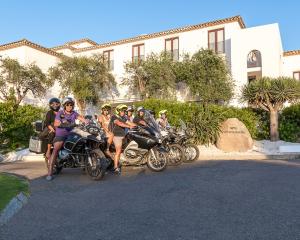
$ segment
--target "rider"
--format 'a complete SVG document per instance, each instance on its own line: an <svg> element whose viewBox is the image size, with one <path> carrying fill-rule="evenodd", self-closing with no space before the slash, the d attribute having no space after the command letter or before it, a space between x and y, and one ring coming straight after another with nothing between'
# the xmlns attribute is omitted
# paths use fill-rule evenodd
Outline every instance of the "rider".
<svg viewBox="0 0 300 240"><path fill-rule="evenodd" d="M145 120L144 121L145 109L143 106L141 106L137 108L137 116L134 117L133 122L134 123L140 126L148 126Z"/></svg>
<svg viewBox="0 0 300 240"><path fill-rule="evenodd" d="M113 135L111 131L109 129L109 124L111 117L111 108L112 108L110 104L106 103L101 106L101 114L98 118L98 121L101 126L104 130L107 138L107 149L105 153L109 156L112 157L109 151L109 148L112 143L113 139Z"/></svg>
<svg viewBox="0 0 300 240"><path fill-rule="evenodd" d="M165 110L161 110L159 113L159 118L156 120L159 126L162 130L166 130L166 129L170 128L170 125L167 118L167 110L163 109Z"/></svg>
<svg viewBox="0 0 300 240"><path fill-rule="evenodd" d="M109 124L109 128L110 130L113 134L113 142L115 147L114 168L114 172L118 174L120 174L119 162L121 153L122 151L122 145L125 134L126 128L133 128L135 125L131 122L126 119L126 115L127 106L123 104L121 104L116 107L116 114L112 116Z"/></svg>
<svg viewBox="0 0 300 240"><path fill-rule="evenodd" d="M49 105L50 109L46 114L44 125L45 128L47 128L47 150L45 154L45 159L47 164L47 168L49 168L49 160L51 156L51 147L53 143L53 140L55 136L54 120L55 120L56 115L58 112L60 108L61 104L59 99L54 97L49 100Z"/></svg>
<svg viewBox="0 0 300 240"><path fill-rule="evenodd" d="M88 123L88 120L87 120L82 116L77 113L74 109L75 102L72 97L67 97L63 100L62 104L63 106L63 110L58 111L55 118L54 125L56 131L55 132L55 137L53 141L54 148L50 159L49 164L48 174L46 178L49 181L53 179L53 167L55 162L58 155L59 150L61 149L66 138L73 128L75 124L75 120L77 119L81 121L81 122Z"/></svg>
<svg viewBox="0 0 300 240"><path fill-rule="evenodd" d="M126 117L128 121L133 122L134 117L133 112L134 114L134 106L128 106L126 113Z"/></svg>

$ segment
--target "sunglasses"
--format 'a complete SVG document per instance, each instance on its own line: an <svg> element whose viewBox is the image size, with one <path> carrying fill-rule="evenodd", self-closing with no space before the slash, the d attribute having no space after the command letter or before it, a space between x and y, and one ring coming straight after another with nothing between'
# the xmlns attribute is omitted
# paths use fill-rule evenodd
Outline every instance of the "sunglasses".
<svg viewBox="0 0 300 240"><path fill-rule="evenodd" d="M66 104L66 106L72 106L73 108L74 104Z"/></svg>

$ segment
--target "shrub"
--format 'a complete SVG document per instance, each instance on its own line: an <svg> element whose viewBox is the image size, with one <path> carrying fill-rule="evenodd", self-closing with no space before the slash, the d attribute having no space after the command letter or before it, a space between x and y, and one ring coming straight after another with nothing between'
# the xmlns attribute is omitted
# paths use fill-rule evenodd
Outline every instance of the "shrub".
<svg viewBox="0 0 300 240"><path fill-rule="evenodd" d="M158 118L158 112L163 109L167 109L169 117L170 124L177 126L179 125L179 120L181 119L187 123L193 130L194 133L192 141L196 143L206 144L215 142L219 133L219 126L221 122L228 118L237 118L245 124L253 138L260 139L265 137L265 123L261 121L261 116L259 112L255 112L249 108L242 109L231 107L215 105L207 105L205 108L202 104L192 103L184 103L173 101L150 99L136 104L139 106L144 106L145 108L154 110Z"/></svg>
<svg viewBox="0 0 300 240"><path fill-rule="evenodd" d="M0 151L13 150L20 147L28 147L29 138L33 133L32 121L33 122L39 119L43 119L45 111L44 109L30 105L18 106L20 107L16 108L10 103L0 103L0 121L1 127L0 142L1 148L0 146Z"/></svg>
<svg viewBox="0 0 300 240"><path fill-rule="evenodd" d="M280 139L284 140L285 141L296 142L300 142L300 104L296 104L298 105L293 105L284 109L283 110L280 115L280 126L279 124Z"/></svg>

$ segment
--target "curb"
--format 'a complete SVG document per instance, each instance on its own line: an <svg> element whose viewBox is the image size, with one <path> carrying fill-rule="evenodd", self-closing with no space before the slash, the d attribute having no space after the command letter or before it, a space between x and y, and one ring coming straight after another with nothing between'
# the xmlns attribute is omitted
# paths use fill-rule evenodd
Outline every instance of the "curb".
<svg viewBox="0 0 300 240"><path fill-rule="evenodd" d="M271 155L259 154L231 155L219 154L221 155L201 155L201 152L198 160L243 160L284 160L288 161L297 160L299 159L300 161L300 154L285 154Z"/></svg>
<svg viewBox="0 0 300 240"><path fill-rule="evenodd" d="M2 211L0 215L0 226L5 224L21 209L28 201L28 197L22 192L21 192L9 202L7 206Z"/></svg>

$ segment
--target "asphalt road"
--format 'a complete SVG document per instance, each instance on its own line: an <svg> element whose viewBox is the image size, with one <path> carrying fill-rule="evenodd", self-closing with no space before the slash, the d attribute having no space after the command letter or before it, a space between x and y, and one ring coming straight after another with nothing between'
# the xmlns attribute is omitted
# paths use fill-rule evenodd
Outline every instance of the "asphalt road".
<svg viewBox="0 0 300 240"><path fill-rule="evenodd" d="M28 204L5 226L0 229L0 239L10 240L49 239L156 239L203 239L207 240L224 239L233 240L256 239L288 240L300 239L300 160L295 162L271 161L208 161L177 168L171 168L162 173L151 173L142 169L126 170L122 176L107 175L105 181L95 183L77 169L66 170L52 182L46 182L42 177L31 182L31 196Z"/></svg>

